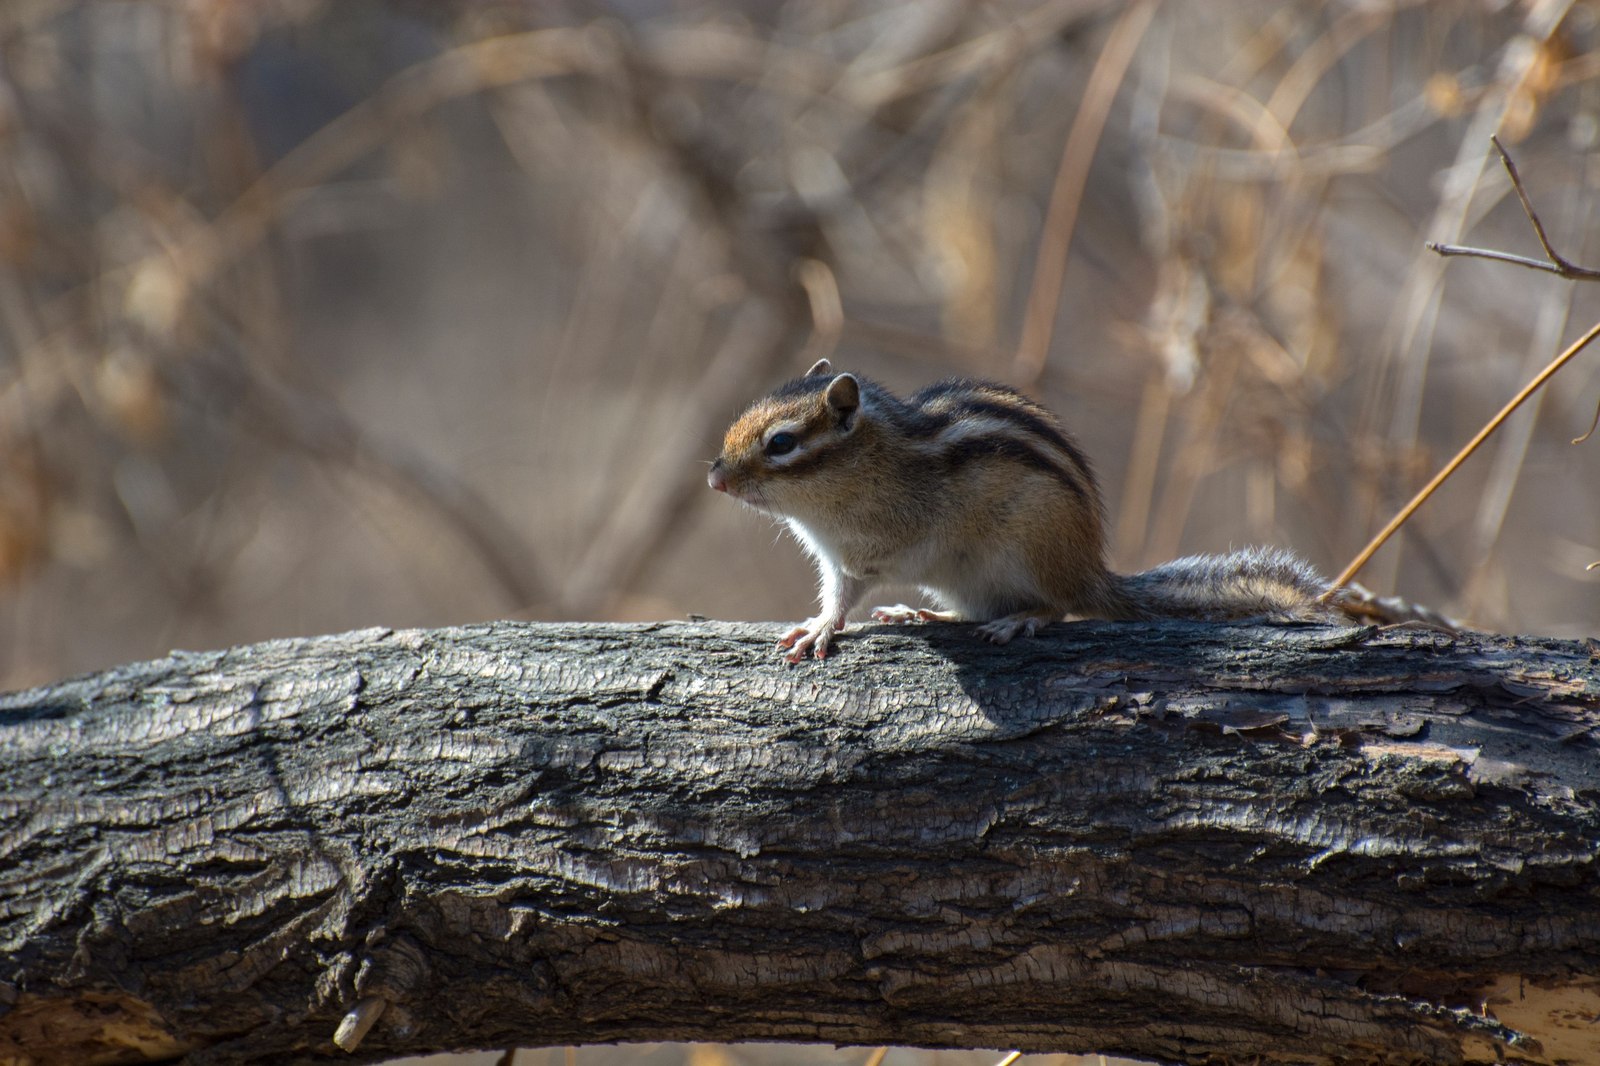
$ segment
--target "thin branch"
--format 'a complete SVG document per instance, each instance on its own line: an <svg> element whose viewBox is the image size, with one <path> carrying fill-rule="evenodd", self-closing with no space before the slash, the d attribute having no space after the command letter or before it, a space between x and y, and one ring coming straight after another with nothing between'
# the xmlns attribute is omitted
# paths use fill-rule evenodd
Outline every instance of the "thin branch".
<svg viewBox="0 0 1600 1066"><path fill-rule="evenodd" d="M1344 569L1320 599L1326 603L1348 583L1392 535L1483 442L1527 399L1574 356L1600 335L1599 322L1558 356L1523 387L1389 522ZM1522 206L1548 258L1547 262L1503 252L1429 242L1427 247L1442 256L1464 255L1504 262L1554 273L1572 280L1600 280L1600 272L1575 265L1555 251L1523 185L1516 166L1496 136L1491 135L1490 139L1508 174ZM1586 434L1573 442L1577 443L1587 438Z"/></svg>
<svg viewBox="0 0 1600 1066"><path fill-rule="evenodd" d="M1597 405L1596 411L1589 428L1584 434L1571 440L1574 445L1583 443L1589 439L1595 432L1597 427L1600 427L1600 405Z"/></svg>
<svg viewBox="0 0 1600 1066"><path fill-rule="evenodd" d="M1569 361L1600 335L1599 321L1580 338L1559 355L1532 379L1432 478L1339 575L1319 599L1323 602L1329 601L1351 580L1389 538L1434 492L1516 409Z"/></svg>
<svg viewBox="0 0 1600 1066"><path fill-rule="evenodd" d="M1495 135L1489 138L1500 157L1526 215L1532 225L1547 259L1540 260L1501 251L1435 242L1429 242L1426 247L1443 257L1464 256L1488 259L1552 273L1570 280L1600 281L1600 271L1576 265L1556 251L1551 244L1541 220L1533 206L1514 163Z"/></svg>
<svg viewBox="0 0 1600 1066"><path fill-rule="evenodd" d="M1600 280L1600 272L1589 270L1569 264L1558 263L1496 250L1435 242L1428 242L1425 247L1443 257L1461 256L1487 259L1551 273L1573 280Z"/></svg>
<svg viewBox="0 0 1600 1066"><path fill-rule="evenodd" d="M1490 140L1500 157L1503 165L1507 171L1520 202L1535 231L1542 248L1551 261L1564 269L1579 271L1591 277L1600 277L1600 272L1580 268L1573 265L1556 251L1551 245L1539 216L1533 207L1520 178L1520 175L1513 161L1496 136L1491 136Z"/></svg>

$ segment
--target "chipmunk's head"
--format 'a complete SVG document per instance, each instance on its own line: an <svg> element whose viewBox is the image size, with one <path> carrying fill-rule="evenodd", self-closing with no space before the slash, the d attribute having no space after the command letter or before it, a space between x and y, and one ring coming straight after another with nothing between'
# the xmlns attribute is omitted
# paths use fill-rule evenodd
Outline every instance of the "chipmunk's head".
<svg viewBox="0 0 1600 1066"><path fill-rule="evenodd" d="M830 362L823 358L806 373L755 403L728 428L720 456L713 463L708 475L709 486L763 511L787 517L805 518L838 499L838 487L831 484L850 464L840 462L841 453L860 429L863 383L851 374L834 374Z"/></svg>

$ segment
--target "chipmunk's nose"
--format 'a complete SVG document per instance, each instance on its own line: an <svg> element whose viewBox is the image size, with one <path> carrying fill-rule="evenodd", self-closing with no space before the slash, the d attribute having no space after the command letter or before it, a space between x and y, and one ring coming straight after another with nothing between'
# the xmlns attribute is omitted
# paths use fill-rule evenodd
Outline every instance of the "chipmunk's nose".
<svg viewBox="0 0 1600 1066"><path fill-rule="evenodd" d="M709 471L707 480L710 487L718 492L725 492L729 489L722 461L719 457L712 465Z"/></svg>

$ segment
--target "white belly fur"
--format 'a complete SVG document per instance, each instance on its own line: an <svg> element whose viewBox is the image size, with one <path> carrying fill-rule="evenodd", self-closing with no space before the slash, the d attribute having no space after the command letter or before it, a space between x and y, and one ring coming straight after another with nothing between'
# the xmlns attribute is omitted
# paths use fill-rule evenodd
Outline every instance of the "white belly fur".
<svg viewBox="0 0 1600 1066"><path fill-rule="evenodd" d="M977 554L947 550L932 537L908 549L903 546L892 552L866 538L829 537L826 532L789 519L791 530L807 551L825 569L833 568L873 584L903 583L918 586L942 608L974 621L986 621L1044 605L1048 601L1020 551L991 551Z"/></svg>

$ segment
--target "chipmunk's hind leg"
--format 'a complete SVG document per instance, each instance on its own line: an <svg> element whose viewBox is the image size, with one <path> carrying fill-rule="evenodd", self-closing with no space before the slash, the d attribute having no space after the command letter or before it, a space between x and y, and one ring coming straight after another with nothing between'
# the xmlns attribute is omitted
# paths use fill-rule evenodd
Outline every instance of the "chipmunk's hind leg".
<svg viewBox="0 0 1600 1066"><path fill-rule="evenodd" d="M940 611L924 608L915 608L905 604L900 604L892 607L887 606L874 608L870 614L873 619L883 623L940 622L954 622L962 620L962 616L956 611Z"/></svg>
<svg viewBox="0 0 1600 1066"><path fill-rule="evenodd" d="M1038 608L1004 616L986 623L978 627L978 633L988 640L998 645L1004 645L1018 635L1033 636L1044 626L1059 619L1058 613L1048 608Z"/></svg>

